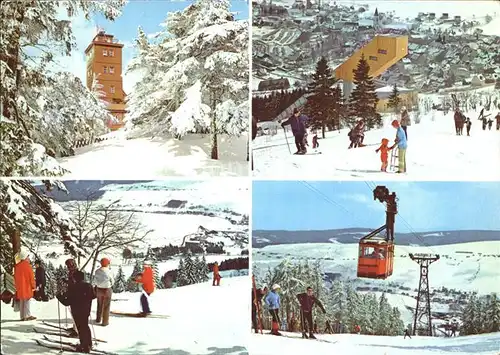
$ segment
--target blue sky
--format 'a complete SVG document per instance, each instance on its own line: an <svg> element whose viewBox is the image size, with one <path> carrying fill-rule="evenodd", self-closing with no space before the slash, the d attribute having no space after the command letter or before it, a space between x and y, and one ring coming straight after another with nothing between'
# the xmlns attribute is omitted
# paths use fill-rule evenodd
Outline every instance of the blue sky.
<svg viewBox="0 0 500 355"><path fill-rule="evenodd" d="M123 53L123 70L124 74L128 63L132 60L134 53L133 45L137 34L137 30L140 25L147 34L152 36L164 28L159 25L164 23L168 13L182 10L195 1L163 0L130 0L123 9L122 15L113 22L106 20L102 15L95 15L88 22L81 13L71 19L73 31L76 40L77 48L70 57L60 56L55 58L58 63L55 67L57 71L68 71L79 77L85 82L85 59L84 50L95 35L97 26L103 28L106 32L114 35L119 41L125 45ZM249 9L249 4L247 0L232 0L232 10L236 15L236 19L248 19ZM132 75L124 75L124 88L126 92L130 92L132 85L138 80ZM61 18L65 17L66 10L61 8Z"/></svg>
<svg viewBox="0 0 500 355"><path fill-rule="evenodd" d="M384 204L373 200L372 185L385 185L399 197L399 215L396 222L398 232L420 232L442 230L500 230L500 183L458 182L406 182L402 183L392 182L346 182L258 181L253 182L253 230L318 230L357 227L377 228L385 223Z"/></svg>

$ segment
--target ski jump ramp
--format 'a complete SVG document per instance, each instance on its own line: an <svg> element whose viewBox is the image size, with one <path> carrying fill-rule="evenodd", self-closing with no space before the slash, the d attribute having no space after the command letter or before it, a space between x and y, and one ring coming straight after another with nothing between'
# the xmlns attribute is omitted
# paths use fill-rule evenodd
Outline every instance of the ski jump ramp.
<svg viewBox="0 0 500 355"><path fill-rule="evenodd" d="M369 75L373 78L377 77L405 57L408 53L408 36L389 34L385 35L377 35L368 43L358 50L343 63L335 69L335 77L342 80L344 86L343 90L345 98L349 97L352 90L354 77L353 71L357 66L360 59L363 53L370 67Z"/></svg>

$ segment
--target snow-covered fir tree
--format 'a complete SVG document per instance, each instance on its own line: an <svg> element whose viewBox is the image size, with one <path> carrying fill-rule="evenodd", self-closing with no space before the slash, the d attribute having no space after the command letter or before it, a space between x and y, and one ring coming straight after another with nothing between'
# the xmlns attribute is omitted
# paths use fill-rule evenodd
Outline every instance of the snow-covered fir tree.
<svg viewBox="0 0 500 355"><path fill-rule="evenodd" d="M357 68L353 70L354 76L354 83L355 87L353 90L349 99L349 117L352 119L357 117L365 120L366 127L373 128L382 125L381 115L376 111L378 99L375 89L375 85L372 78L369 75L370 67L363 54L358 63Z"/></svg>
<svg viewBox="0 0 500 355"><path fill-rule="evenodd" d="M127 281L123 272L123 271L121 264L118 269L118 271L115 277L115 280L112 288L114 293L118 293L125 292L127 289Z"/></svg>
<svg viewBox="0 0 500 355"><path fill-rule="evenodd" d="M469 296L466 305L462 313L462 326L459 334L466 335L476 334L480 333L481 326L479 322L479 316L480 318L479 312L480 304L475 293L474 293Z"/></svg>
<svg viewBox="0 0 500 355"><path fill-rule="evenodd" d="M398 84L394 84L392 93L389 97L388 104L387 102L387 107L392 108L393 108L394 112L398 113L400 108L402 104L402 102L399 91L397 85Z"/></svg>
<svg viewBox="0 0 500 355"><path fill-rule="evenodd" d="M138 260L137 259L132 272L132 273L128 279L127 282L126 287L126 291L131 292L135 292L139 290L139 286L135 280L137 277L142 271L141 265L140 265Z"/></svg>
<svg viewBox="0 0 500 355"><path fill-rule="evenodd" d="M342 282L335 280L332 284L329 294L328 303L330 307L330 314L334 322L344 323L346 318L346 298L344 290L344 286Z"/></svg>
<svg viewBox="0 0 500 355"><path fill-rule="evenodd" d="M55 269L54 276L56 283L56 295L63 294L67 292L68 282L68 271L64 266L60 265Z"/></svg>
<svg viewBox="0 0 500 355"><path fill-rule="evenodd" d="M184 260L182 259L180 259L177 271L176 280L177 287L178 286L182 286L186 284L186 280L184 264Z"/></svg>
<svg viewBox="0 0 500 355"><path fill-rule="evenodd" d="M157 289L164 289L163 284L159 270L158 264L157 260L154 260L152 264L153 274L153 276L156 290Z"/></svg>
<svg viewBox="0 0 500 355"><path fill-rule="evenodd" d="M177 278L177 286L184 286L199 283L201 282L202 276L200 273L199 259L197 263L193 258L191 253L189 253L182 259L182 272L181 269L181 264L179 264L179 272Z"/></svg>
<svg viewBox="0 0 500 355"><path fill-rule="evenodd" d="M128 118L136 128L149 135L169 134L179 138L188 133L197 133L210 131L212 146L212 159L218 159L217 134L239 135L248 130L248 66L249 24L247 20L236 21L231 13L229 0L197 0L185 9L168 15L163 32L156 36L155 43L150 43L144 31L140 28L136 42L138 53L128 68L129 72L140 71L142 78L135 86L129 97L130 114Z"/></svg>
<svg viewBox="0 0 500 355"><path fill-rule="evenodd" d="M208 267L208 265L206 261L205 255L203 255L201 259L197 257L196 260L198 261L196 261L198 265L198 272L200 276L200 282L205 282L209 280L210 279L209 275L210 271Z"/></svg>
<svg viewBox="0 0 500 355"><path fill-rule="evenodd" d="M45 270L46 280L45 293L49 299L54 299L57 293L57 283L55 273L56 270L53 264L49 261L46 265Z"/></svg>
<svg viewBox="0 0 500 355"><path fill-rule="evenodd" d="M484 325L485 331L487 333L500 331L500 301L496 293L490 294L487 300L486 315L486 321Z"/></svg>
<svg viewBox="0 0 500 355"><path fill-rule="evenodd" d="M63 2L49 1L34 1L22 0L7 2L0 7L2 42L0 49L0 66L1 70L0 91L1 110L0 123L0 138L2 142L0 153L2 155L1 176L47 176L62 175L64 171L44 145L45 141L39 141L41 132L37 132L41 123L42 111L38 103L50 101L50 96L43 95L43 87L49 85L47 67L54 62L54 58L60 53L70 55L75 46L71 21L61 17L61 10L67 9L68 18L82 13L87 17L94 13L99 13L109 20L116 19L125 0L105 0L97 2L91 1L68 0Z"/></svg>

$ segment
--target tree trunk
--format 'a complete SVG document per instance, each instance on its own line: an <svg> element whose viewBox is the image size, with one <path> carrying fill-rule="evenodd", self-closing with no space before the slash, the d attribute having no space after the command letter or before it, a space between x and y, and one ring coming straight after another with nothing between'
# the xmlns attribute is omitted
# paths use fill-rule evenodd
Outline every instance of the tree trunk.
<svg viewBox="0 0 500 355"><path fill-rule="evenodd" d="M247 157L246 161L248 162L250 159L250 148L249 150L250 139L248 139L247 142Z"/></svg>
<svg viewBox="0 0 500 355"><path fill-rule="evenodd" d="M92 279L95 268L97 261L98 256L99 254L99 250L97 250L94 256L92 264L92 268L90 274L91 279Z"/></svg>
<svg viewBox="0 0 500 355"><path fill-rule="evenodd" d="M325 139L326 126L326 122L323 122L322 127L322 139Z"/></svg>
<svg viewBox="0 0 500 355"><path fill-rule="evenodd" d="M217 135L216 114L215 115L216 102L213 98L212 100L211 125L211 159L218 160L218 152Z"/></svg>

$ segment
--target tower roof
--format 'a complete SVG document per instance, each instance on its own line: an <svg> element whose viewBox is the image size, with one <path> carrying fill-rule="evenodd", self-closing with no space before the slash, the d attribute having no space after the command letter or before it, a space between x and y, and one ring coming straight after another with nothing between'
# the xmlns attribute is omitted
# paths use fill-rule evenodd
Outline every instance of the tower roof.
<svg viewBox="0 0 500 355"><path fill-rule="evenodd" d="M93 45L98 44L104 45L108 47L122 48L125 46L122 44L118 43L118 40L114 39L114 35L108 34L102 29L99 29L97 33L94 37L92 41L85 50L85 55L89 52Z"/></svg>
<svg viewBox="0 0 500 355"><path fill-rule="evenodd" d="M375 11L374 16L378 16L378 8L376 8Z"/></svg>

